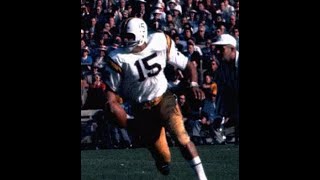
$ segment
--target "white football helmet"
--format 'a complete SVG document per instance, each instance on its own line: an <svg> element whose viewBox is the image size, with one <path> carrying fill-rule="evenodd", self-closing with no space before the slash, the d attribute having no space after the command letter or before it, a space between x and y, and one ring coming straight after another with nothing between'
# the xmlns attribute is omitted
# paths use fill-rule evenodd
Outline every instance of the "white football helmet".
<svg viewBox="0 0 320 180"><path fill-rule="evenodd" d="M128 33L129 35L131 34L131 38L128 38L128 41L124 41L124 46L130 53L136 46L140 46L144 43L147 42L148 31L146 30L148 29L146 23L141 18L137 18L133 17L134 18L129 18L122 23L121 28L121 33L123 38L124 38L128 37ZM134 36L132 36L133 33Z"/></svg>

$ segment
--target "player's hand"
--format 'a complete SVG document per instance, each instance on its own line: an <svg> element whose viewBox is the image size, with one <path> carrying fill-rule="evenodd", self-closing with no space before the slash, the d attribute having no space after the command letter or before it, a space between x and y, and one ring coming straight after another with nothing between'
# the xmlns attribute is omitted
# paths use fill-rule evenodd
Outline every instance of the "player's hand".
<svg viewBox="0 0 320 180"><path fill-rule="evenodd" d="M198 87L191 87L192 92L195 98L195 99L200 100L201 100L205 99L205 95L203 91Z"/></svg>

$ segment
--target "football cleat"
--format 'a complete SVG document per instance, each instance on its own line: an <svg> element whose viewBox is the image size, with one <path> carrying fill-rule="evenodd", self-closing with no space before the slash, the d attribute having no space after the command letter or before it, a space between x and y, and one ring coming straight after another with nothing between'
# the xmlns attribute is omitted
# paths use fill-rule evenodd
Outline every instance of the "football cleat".
<svg viewBox="0 0 320 180"><path fill-rule="evenodd" d="M166 175L168 175L170 172L170 167L168 163L158 163L157 161L156 166L158 170L159 170L161 174Z"/></svg>

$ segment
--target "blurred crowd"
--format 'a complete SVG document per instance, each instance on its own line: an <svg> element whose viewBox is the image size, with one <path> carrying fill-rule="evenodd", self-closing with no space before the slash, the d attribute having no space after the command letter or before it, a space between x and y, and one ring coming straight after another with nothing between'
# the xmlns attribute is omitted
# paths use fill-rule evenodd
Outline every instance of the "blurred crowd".
<svg viewBox="0 0 320 180"><path fill-rule="evenodd" d="M168 80L168 88L175 93L183 114L186 128L195 145L211 144L239 143L239 122L238 99L218 98L225 94L238 91L238 74L238 61L233 64L230 72L216 73L225 69L219 51L213 43L217 41L221 35L228 34L235 38L237 51L239 52L239 0L110 0L81 0L81 55L81 111L86 112L93 110L100 110L104 108L105 98L103 93L106 88L102 71L106 63L106 57L108 53L122 46L122 39L119 31L121 23L129 17L141 17L148 25L149 33L161 31L169 35L175 43L177 48L196 65L198 72L198 82L207 96L202 102L194 101L189 97L188 82L181 70L169 65L165 68L165 73ZM97 113L89 121L82 121L82 127L81 140L82 144L90 144L97 148L123 148L140 147L139 138L126 129L118 128L114 122L101 111L93 111ZM130 111L130 104L123 102L123 106L127 111L129 119L134 119ZM175 144L168 134L168 144L174 146Z"/></svg>

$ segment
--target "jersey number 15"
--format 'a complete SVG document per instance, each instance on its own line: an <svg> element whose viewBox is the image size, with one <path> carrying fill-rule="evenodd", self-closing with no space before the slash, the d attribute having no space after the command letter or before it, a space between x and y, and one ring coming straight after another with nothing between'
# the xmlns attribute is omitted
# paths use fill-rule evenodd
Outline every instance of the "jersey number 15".
<svg viewBox="0 0 320 180"><path fill-rule="evenodd" d="M160 64L156 63L150 65L149 66L148 61L156 57L157 55L158 54L154 53L150 55L142 59L141 58L142 63L141 65L140 60L137 60L134 65L137 67L139 74L139 80L140 82L145 80L146 78L146 76L151 77L157 75L161 70L162 69ZM152 70L157 69L154 71Z"/></svg>

